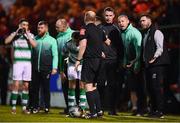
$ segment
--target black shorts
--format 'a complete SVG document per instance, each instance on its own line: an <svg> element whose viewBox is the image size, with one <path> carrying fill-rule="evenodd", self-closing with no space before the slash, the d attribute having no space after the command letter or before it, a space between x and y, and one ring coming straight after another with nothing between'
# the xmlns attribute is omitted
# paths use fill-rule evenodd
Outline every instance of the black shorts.
<svg viewBox="0 0 180 123"><path fill-rule="evenodd" d="M139 88L143 86L142 83L143 85L143 77L142 72L140 72L137 74L136 75L133 71L127 70L126 70L125 74L126 78L126 80L125 78L126 84L127 86L130 91L137 92Z"/></svg>
<svg viewBox="0 0 180 123"><path fill-rule="evenodd" d="M83 62L81 74L81 79L83 82L90 83L97 83L97 79L99 74L100 65L101 63L101 59L99 58L90 58L92 59L88 58L90 59L84 59Z"/></svg>

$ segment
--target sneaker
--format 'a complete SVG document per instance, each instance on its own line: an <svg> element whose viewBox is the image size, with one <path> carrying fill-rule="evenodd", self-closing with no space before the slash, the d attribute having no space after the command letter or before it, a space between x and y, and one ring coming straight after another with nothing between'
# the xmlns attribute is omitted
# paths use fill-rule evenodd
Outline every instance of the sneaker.
<svg viewBox="0 0 180 123"><path fill-rule="evenodd" d="M92 114L90 113L85 115L85 119L88 119L97 118L97 114Z"/></svg>
<svg viewBox="0 0 180 123"><path fill-rule="evenodd" d="M142 111L138 111L132 116L135 116L139 117L144 116L144 112Z"/></svg>
<svg viewBox="0 0 180 123"><path fill-rule="evenodd" d="M155 118L159 118L164 119L164 116L162 112L159 112L158 111L154 112L152 114L152 112L148 114L148 117Z"/></svg>
<svg viewBox="0 0 180 123"><path fill-rule="evenodd" d="M43 113L45 109L46 108L40 107L38 108L38 112Z"/></svg>
<svg viewBox="0 0 180 123"><path fill-rule="evenodd" d="M156 112L154 116L155 118L159 118L164 119L164 116L162 112Z"/></svg>
<svg viewBox="0 0 180 123"><path fill-rule="evenodd" d="M105 114L104 113L101 109L98 113L97 111L97 116L100 117L101 117Z"/></svg>
<svg viewBox="0 0 180 123"><path fill-rule="evenodd" d="M33 109L32 113L35 114L37 114L39 112L38 109Z"/></svg>
<svg viewBox="0 0 180 123"><path fill-rule="evenodd" d="M133 109L135 110L132 110L132 114L130 115L135 116L138 114L137 109Z"/></svg>
<svg viewBox="0 0 180 123"><path fill-rule="evenodd" d="M32 113L33 109L33 107L27 107L27 109L26 110L31 113Z"/></svg>
<svg viewBox="0 0 180 123"><path fill-rule="evenodd" d="M71 116L69 113L65 115L67 116L65 117L72 117L72 114Z"/></svg>
<svg viewBox="0 0 180 123"><path fill-rule="evenodd" d="M162 115L158 118L163 119L165 118L164 115Z"/></svg>
<svg viewBox="0 0 180 123"><path fill-rule="evenodd" d="M44 111L45 113L49 113L49 108L45 108Z"/></svg>
<svg viewBox="0 0 180 123"><path fill-rule="evenodd" d="M139 113L138 113L134 116L140 117L144 115L145 114Z"/></svg>
<svg viewBox="0 0 180 123"><path fill-rule="evenodd" d="M110 111L109 110L108 115L117 116L119 115L115 112L117 111Z"/></svg>
<svg viewBox="0 0 180 123"><path fill-rule="evenodd" d="M16 109L12 109L11 112L11 114L16 114Z"/></svg>
<svg viewBox="0 0 180 123"><path fill-rule="evenodd" d="M30 114L30 111L26 109L21 112L24 114Z"/></svg>
<svg viewBox="0 0 180 123"><path fill-rule="evenodd" d="M81 116L83 119L86 115L86 111L84 110L82 110L82 114Z"/></svg>

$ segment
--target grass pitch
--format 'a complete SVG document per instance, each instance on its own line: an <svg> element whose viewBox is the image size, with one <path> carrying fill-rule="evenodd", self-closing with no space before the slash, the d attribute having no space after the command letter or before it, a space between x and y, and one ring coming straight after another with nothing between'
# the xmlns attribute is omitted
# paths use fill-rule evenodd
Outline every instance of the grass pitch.
<svg viewBox="0 0 180 123"><path fill-rule="evenodd" d="M67 117L64 115L58 113L63 111L64 110L57 108L51 108L50 113L48 114L40 113L36 114L32 114L26 115L28 114L23 114L20 107L17 107L17 114L13 115L12 113L11 115L11 107L9 106L0 106L0 122L178 122L180 123L180 115L175 115L177 116L171 115L165 115L165 118L163 119L152 118L144 117L131 116L131 114L130 113L122 112L118 113L119 116L108 116L106 111L104 116L102 117L104 118L91 119L73 118Z"/></svg>

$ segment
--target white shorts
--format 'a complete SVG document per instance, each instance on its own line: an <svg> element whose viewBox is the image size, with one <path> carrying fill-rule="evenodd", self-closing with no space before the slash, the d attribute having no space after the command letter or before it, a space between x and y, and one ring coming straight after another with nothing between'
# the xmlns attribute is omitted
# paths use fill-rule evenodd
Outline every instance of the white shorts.
<svg viewBox="0 0 180 123"><path fill-rule="evenodd" d="M13 65L13 80L17 80L22 81L20 80L27 81L31 81L32 67L31 62L15 62Z"/></svg>
<svg viewBox="0 0 180 123"><path fill-rule="evenodd" d="M67 75L68 73L68 80L72 80L79 79L80 81L81 77L81 73L82 65L80 65L79 64L78 69L76 72L74 64L68 64Z"/></svg>

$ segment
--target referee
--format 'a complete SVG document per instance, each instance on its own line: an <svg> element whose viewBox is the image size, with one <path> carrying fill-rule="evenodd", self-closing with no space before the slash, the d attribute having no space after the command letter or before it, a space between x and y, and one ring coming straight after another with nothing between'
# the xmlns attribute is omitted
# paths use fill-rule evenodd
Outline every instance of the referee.
<svg viewBox="0 0 180 123"><path fill-rule="evenodd" d="M101 59L102 56L104 56L102 50L103 41L106 40L105 36L102 30L100 29L94 24L96 19L96 13L92 11L89 11L85 13L85 15L84 19L86 26L82 29L80 31L80 36L81 40L79 46L80 47L79 52L75 66L77 68L80 63L81 60L83 60L82 68L82 72L81 77L82 81L85 82L86 93L87 99L89 105L90 113L86 115L85 119L86 118L95 118L103 115L103 113L101 109L101 106L99 93L95 85L97 76L98 76L98 71L100 67Z"/></svg>

